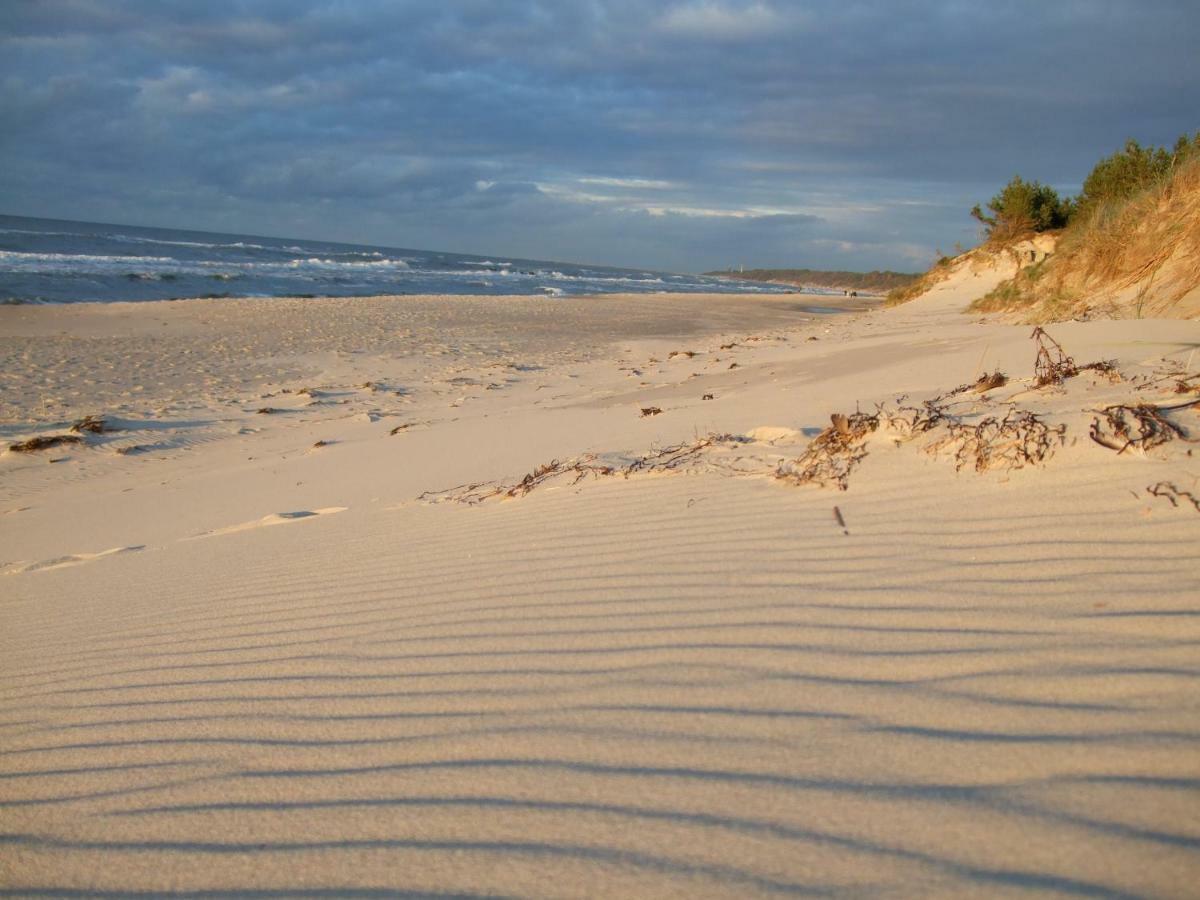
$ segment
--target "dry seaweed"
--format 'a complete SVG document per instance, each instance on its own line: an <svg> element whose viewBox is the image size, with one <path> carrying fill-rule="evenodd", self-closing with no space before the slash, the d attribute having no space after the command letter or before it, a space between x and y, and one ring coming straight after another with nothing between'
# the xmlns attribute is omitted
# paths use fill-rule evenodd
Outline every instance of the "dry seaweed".
<svg viewBox="0 0 1200 900"><path fill-rule="evenodd" d="M921 434L926 433L946 421L958 421L948 414L944 402L946 395L923 401L919 406L905 405L906 396L897 398L897 408L893 411L880 404L878 410L882 425L898 442L910 440Z"/></svg>
<svg viewBox="0 0 1200 900"><path fill-rule="evenodd" d="M969 465L980 473L996 468L1011 470L1044 462L1065 439L1066 425L1048 426L1035 414L1026 410L1010 409L1002 419L990 415L974 425L957 422L947 424L948 434L926 446L926 451L936 455L945 449L953 450L958 471Z"/></svg>
<svg viewBox="0 0 1200 900"><path fill-rule="evenodd" d="M633 474L652 472L672 472L694 467L699 463L707 450L715 445L740 443L746 439L729 434L711 434L703 438L691 442L669 446L638 458L621 469L621 473L627 477Z"/></svg>
<svg viewBox="0 0 1200 900"><path fill-rule="evenodd" d="M657 407L647 407L645 408L641 408L641 417L649 417L661 414L662 410Z"/></svg>
<svg viewBox="0 0 1200 900"><path fill-rule="evenodd" d="M15 452L25 453L39 451L66 444L75 444L82 443L82 438L74 434L59 434L55 435L37 436L21 442L10 444L8 450Z"/></svg>
<svg viewBox="0 0 1200 900"><path fill-rule="evenodd" d="M82 419L77 421L71 426L70 430L77 434L86 432L98 434L114 430L106 421L103 416L88 415Z"/></svg>
<svg viewBox="0 0 1200 900"><path fill-rule="evenodd" d="M970 388L977 393L982 393L1005 385L1009 382L1006 375L998 370L990 374L983 374Z"/></svg>
<svg viewBox="0 0 1200 900"><path fill-rule="evenodd" d="M1121 404L1105 407L1093 421L1089 433L1093 441L1120 454L1131 448L1147 451L1175 439L1191 441L1184 429L1166 417L1165 413L1172 410L1195 407L1197 403L1193 402L1169 407L1158 407L1147 404L1125 405Z"/></svg>
<svg viewBox="0 0 1200 900"><path fill-rule="evenodd" d="M612 476L629 477L633 475L703 470L737 474L766 474L765 466L751 472L738 471L734 466L723 466L708 459L706 451L719 444L729 445L745 442L744 438L726 434L711 434L701 439L656 450L621 466L601 462L596 456L589 454L564 461L555 460L539 466L516 482L490 482L467 484L440 491L422 493L417 499L430 503L453 502L475 505L494 499L519 498L552 481L569 477L568 485L573 485L588 477L596 478Z"/></svg>
<svg viewBox="0 0 1200 900"><path fill-rule="evenodd" d="M1146 488L1147 493L1153 496L1169 500L1174 507L1178 508L1182 502L1189 504L1198 512L1200 512L1200 499L1195 494L1180 489L1171 482L1161 481L1156 484Z"/></svg>
<svg viewBox="0 0 1200 900"><path fill-rule="evenodd" d="M1060 344L1051 337L1039 326L1035 328L1030 337L1037 342L1037 355L1035 361L1035 379L1036 387L1044 387L1050 385L1061 385L1066 379L1075 377L1084 371L1093 371L1106 376L1110 381L1118 382L1123 379L1114 360L1103 360L1082 365L1076 364L1073 358L1067 355Z"/></svg>
<svg viewBox="0 0 1200 900"><path fill-rule="evenodd" d="M825 486L835 485L841 490L847 490L849 474L867 454L864 444L868 436L879 428L881 417L879 413L871 415L857 412L849 416L838 413L831 415L831 424L816 437L800 457L780 465L774 474L776 479L793 485L814 484Z"/></svg>
<svg viewBox="0 0 1200 900"><path fill-rule="evenodd" d="M1077 375L1079 370L1072 357L1067 355L1060 344L1047 334L1039 325L1032 331L1031 338L1037 343L1037 353L1035 361L1035 376L1037 388L1053 384L1060 384L1066 379Z"/></svg>

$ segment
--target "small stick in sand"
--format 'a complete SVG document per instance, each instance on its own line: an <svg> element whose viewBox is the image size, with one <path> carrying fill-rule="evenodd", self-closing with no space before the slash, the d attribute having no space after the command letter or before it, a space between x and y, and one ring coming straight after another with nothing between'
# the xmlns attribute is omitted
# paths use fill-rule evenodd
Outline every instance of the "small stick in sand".
<svg viewBox="0 0 1200 900"><path fill-rule="evenodd" d="M838 525L842 528L845 535L849 535L848 527L847 526L842 513L839 507L835 505L833 508L834 515Z"/></svg>

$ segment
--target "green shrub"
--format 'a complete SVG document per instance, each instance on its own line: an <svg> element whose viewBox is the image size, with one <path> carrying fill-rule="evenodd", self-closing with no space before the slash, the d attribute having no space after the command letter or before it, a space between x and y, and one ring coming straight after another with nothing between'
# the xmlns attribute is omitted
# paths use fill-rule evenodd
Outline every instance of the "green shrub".
<svg viewBox="0 0 1200 900"><path fill-rule="evenodd" d="M971 210L971 215L985 225L989 240L1008 240L1030 232L1040 232L1065 226L1069 220L1072 210L1071 200L1060 198L1053 188L1036 181L1028 182L1017 175L994 197L987 204L992 215L985 214L978 204Z"/></svg>
<svg viewBox="0 0 1200 900"><path fill-rule="evenodd" d="M1128 140L1123 149L1097 163L1084 181L1082 192L1075 203L1082 219L1107 203L1123 201L1166 178L1178 164L1200 153L1200 131L1193 138L1186 134L1180 136L1171 150L1162 147L1142 146L1135 139Z"/></svg>

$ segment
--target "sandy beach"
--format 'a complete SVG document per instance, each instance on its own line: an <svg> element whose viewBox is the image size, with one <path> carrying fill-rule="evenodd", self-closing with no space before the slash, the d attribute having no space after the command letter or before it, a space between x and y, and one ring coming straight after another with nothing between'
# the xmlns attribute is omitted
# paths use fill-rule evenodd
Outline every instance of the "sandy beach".
<svg viewBox="0 0 1200 900"><path fill-rule="evenodd" d="M62 434L79 441L0 455L0 888L3 896L312 896L737 897L779 895L1184 897L1200 879L1200 473L1193 449L1200 434L1200 321L1074 321L1047 327L1048 381L1030 328L963 312L1010 272L968 271L898 309L795 296L421 297L195 301L0 307L3 444ZM87 415L104 424L70 432ZM1135 418L1151 407L1164 425Z"/></svg>

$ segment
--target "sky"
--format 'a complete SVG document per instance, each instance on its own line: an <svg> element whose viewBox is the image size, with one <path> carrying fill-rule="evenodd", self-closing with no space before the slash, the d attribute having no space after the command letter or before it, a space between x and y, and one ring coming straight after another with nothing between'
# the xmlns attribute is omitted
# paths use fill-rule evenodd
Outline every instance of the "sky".
<svg viewBox="0 0 1200 900"><path fill-rule="evenodd" d="M205 0L1 0L0 5L0 213L343 241L412 248L694 272L735 266L923 270L936 254L980 239L968 208L988 199L1015 173L1073 194L1094 162L1133 138L1160 145L1200 128L1200 7L1198 0L828 0Z"/></svg>

